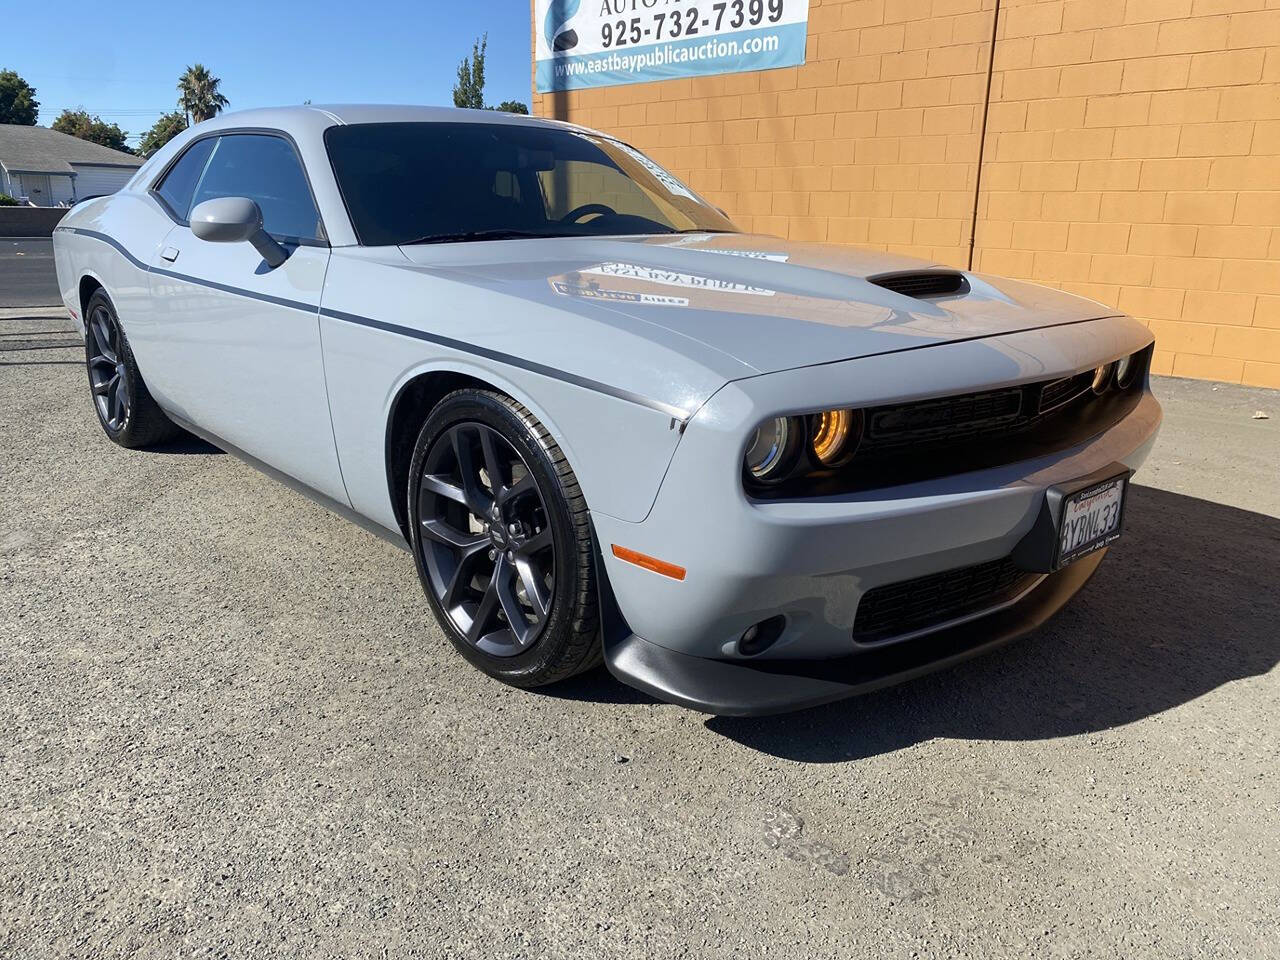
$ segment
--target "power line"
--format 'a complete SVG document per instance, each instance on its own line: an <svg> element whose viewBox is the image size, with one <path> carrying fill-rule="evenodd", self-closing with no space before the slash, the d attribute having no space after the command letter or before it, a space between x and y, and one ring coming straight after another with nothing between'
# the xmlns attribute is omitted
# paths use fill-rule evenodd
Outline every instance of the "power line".
<svg viewBox="0 0 1280 960"><path fill-rule="evenodd" d="M78 104L74 105L50 107L49 109L58 111L69 110L77 111L81 110L93 114L109 114L119 116L145 116L158 115L170 112L177 108L134 109L92 108Z"/></svg>

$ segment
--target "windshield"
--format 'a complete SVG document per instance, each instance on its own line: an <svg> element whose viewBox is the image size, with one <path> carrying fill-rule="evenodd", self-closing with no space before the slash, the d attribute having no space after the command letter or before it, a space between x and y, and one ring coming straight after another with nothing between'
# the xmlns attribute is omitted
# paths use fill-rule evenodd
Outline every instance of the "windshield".
<svg viewBox="0 0 1280 960"><path fill-rule="evenodd" d="M326 130L325 139L332 166L361 245L386 245L524 237L659 234L682 232L737 232L731 221L636 149L609 138L566 129L509 123L411 122L336 126Z"/></svg>

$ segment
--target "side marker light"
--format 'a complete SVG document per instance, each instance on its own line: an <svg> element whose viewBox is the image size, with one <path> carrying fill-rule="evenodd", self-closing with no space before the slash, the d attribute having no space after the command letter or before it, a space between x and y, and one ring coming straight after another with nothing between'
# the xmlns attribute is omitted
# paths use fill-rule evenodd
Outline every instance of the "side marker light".
<svg viewBox="0 0 1280 960"><path fill-rule="evenodd" d="M614 556L624 561L678 581L683 581L687 575L685 568L615 544L611 548Z"/></svg>

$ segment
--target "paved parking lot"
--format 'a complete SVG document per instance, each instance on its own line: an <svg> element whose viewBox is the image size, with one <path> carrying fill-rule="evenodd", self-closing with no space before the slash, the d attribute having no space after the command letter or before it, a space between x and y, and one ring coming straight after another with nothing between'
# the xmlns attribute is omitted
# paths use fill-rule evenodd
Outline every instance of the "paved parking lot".
<svg viewBox="0 0 1280 960"><path fill-rule="evenodd" d="M0 957L348 956L621 957L1280 957L1279 733L1280 394L1162 379L1168 422L1152 461L1133 489L1125 536L1082 596L1037 636L960 668L829 708L759 720L711 719L637 695L600 671L540 693L506 689L465 666L432 623L408 556L201 443L130 453L107 443L92 417L76 348L8 352L0 344L0 783ZM65 338L63 319L0 312L0 342Z"/></svg>
<svg viewBox="0 0 1280 960"><path fill-rule="evenodd" d="M48 239L26 239L0 238L0 308L28 307L60 302L53 262L52 240Z"/></svg>

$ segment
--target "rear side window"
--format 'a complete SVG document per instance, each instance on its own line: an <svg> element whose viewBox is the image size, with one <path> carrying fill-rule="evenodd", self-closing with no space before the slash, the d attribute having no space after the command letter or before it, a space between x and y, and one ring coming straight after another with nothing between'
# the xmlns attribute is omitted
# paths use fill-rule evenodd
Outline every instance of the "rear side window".
<svg viewBox="0 0 1280 960"><path fill-rule="evenodd" d="M229 196L246 197L255 201L262 211L265 230L277 238L318 241L324 238L319 215L300 161L292 145L281 137L259 134L229 134L219 138L192 197L191 208L207 200Z"/></svg>
<svg viewBox="0 0 1280 960"><path fill-rule="evenodd" d="M171 213L179 219L185 221L188 217L194 192L216 142L215 138L205 138L192 145L170 169L156 191L169 208Z"/></svg>

